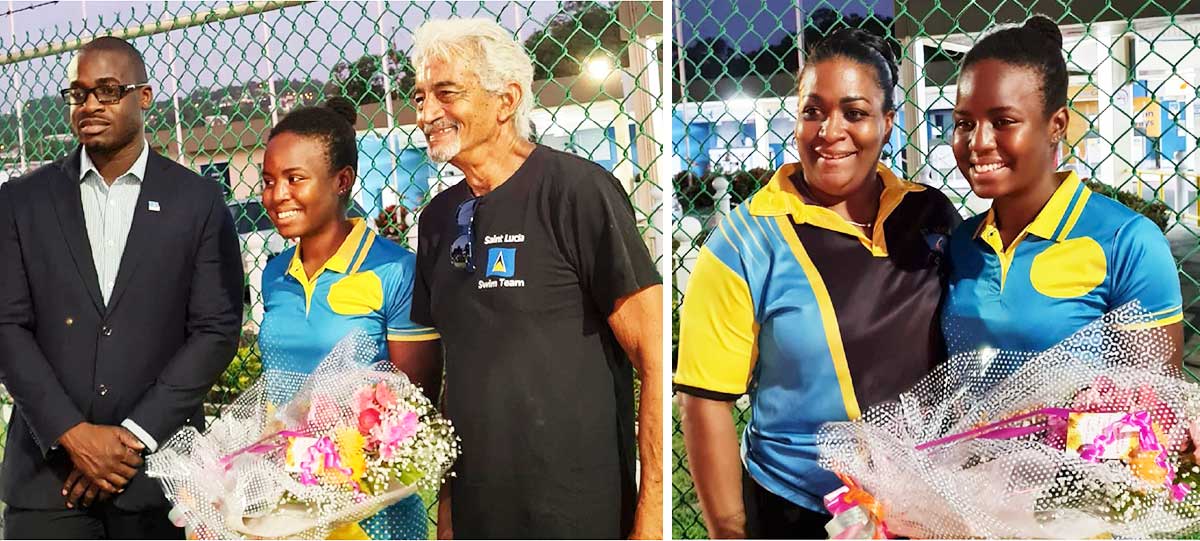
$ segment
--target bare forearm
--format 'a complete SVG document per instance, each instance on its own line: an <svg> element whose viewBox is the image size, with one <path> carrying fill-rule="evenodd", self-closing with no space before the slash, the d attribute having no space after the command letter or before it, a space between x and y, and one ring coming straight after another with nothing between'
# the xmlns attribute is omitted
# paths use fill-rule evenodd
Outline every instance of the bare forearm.
<svg viewBox="0 0 1200 541"><path fill-rule="evenodd" d="M425 395L434 404L438 404L438 396L441 386L442 366L442 349L440 340L418 341L418 342L388 341L389 359L394 368L406 374L410 381L420 386Z"/></svg>
<svg viewBox="0 0 1200 541"><path fill-rule="evenodd" d="M680 395L682 425L690 470L699 499L703 516L711 538L745 538L745 511L742 498L741 467L736 429L732 415L732 404L688 395Z"/></svg>
<svg viewBox="0 0 1200 541"><path fill-rule="evenodd" d="M641 467L638 506L638 531L634 533L643 538L660 538L664 535L662 530L663 478L662 472L663 456L662 373L661 350L654 350L645 352L640 364L643 368L639 371L640 393L638 408L638 447Z"/></svg>
<svg viewBox="0 0 1200 541"><path fill-rule="evenodd" d="M1178 368L1182 368L1184 343L1184 335L1182 323L1176 323L1166 327L1168 336L1173 348L1173 352L1170 359L1171 364Z"/></svg>
<svg viewBox="0 0 1200 541"><path fill-rule="evenodd" d="M641 472L639 498L631 538L645 539L662 538L662 434L662 344L662 287L655 284L616 301L613 313L608 318L609 325L637 372L640 384L640 395L638 415L638 438Z"/></svg>

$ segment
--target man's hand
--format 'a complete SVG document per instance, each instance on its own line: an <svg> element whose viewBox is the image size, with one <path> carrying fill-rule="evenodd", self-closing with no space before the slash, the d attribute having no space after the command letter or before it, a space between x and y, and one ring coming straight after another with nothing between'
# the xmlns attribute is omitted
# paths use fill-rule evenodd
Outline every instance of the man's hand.
<svg viewBox="0 0 1200 541"><path fill-rule="evenodd" d="M98 485L86 477L79 469L75 468L70 472L62 492L66 499L68 508L79 506L85 508L89 507L94 503L104 501L112 497L114 493L103 490Z"/></svg>
<svg viewBox="0 0 1200 541"><path fill-rule="evenodd" d="M97 425L85 422L70 428L58 441L66 449L76 470L78 470L101 490L111 493L115 493L122 489L135 474L143 462L139 453L145 447L135 436L125 429L117 426Z"/></svg>

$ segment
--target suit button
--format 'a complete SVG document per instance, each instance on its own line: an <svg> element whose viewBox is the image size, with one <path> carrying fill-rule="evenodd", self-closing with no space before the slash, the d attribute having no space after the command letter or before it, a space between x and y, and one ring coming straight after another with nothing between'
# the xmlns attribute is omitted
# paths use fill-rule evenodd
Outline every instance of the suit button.
<svg viewBox="0 0 1200 541"><path fill-rule="evenodd" d="M103 336L111 336L112 332L112 328L109 326L104 326L101 328L101 332Z"/></svg>
<svg viewBox="0 0 1200 541"><path fill-rule="evenodd" d="M106 385L102 384L100 384L97 388L98 393L100 396L104 396L108 393L108 389Z"/></svg>
<svg viewBox="0 0 1200 541"><path fill-rule="evenodd" d="M74 321L73 318L69 317L65 319L65 323L68 327L69 326L73 325Z"/></svg>

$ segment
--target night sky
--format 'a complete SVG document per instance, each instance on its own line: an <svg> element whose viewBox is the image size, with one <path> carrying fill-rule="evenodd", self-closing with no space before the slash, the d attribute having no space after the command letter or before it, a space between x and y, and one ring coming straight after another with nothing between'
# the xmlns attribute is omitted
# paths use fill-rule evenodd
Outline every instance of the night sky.
<svg viewBox="0 0 1200 541"><path fill-rule="evenodd" d="M726 39L744 50L758 49L765 43L775 42L788 32L794 32L796 27L796 10L798 6L805 15L823 7L843 13L857 13L864 16L871 12L881 17L890 17L893 13L893 2L888 0L676 0L676 23L684 44L697 37L712 37L724 32Z"/></svg>

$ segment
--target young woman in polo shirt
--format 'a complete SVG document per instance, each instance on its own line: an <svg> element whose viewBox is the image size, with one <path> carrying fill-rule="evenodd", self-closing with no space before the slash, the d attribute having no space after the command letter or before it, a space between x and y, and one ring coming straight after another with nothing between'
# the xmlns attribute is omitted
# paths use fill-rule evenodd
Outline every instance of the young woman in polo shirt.
<svg viewBox="0 0 1200 541"><path fill-rule="evenodd" d="M937 190L898 179L878 158L892 130L897 69L892 50L880 37L855 29L835 32L815 47L798 79L799 116L795 130L800 163L782 166L769 183L727 216L709 236L691 276L682 310L678 368L675 376L689 461L708 531L712 537L823 538L828 519L821 498L842 484L832 473L818 468L815 435L821 423L855 418L870 405L895 398L943 358L944 351L936 317L944 286L942 251L949 231L960 220L950 201ZM748 392L752 410L740 453L731 409L734 399Z"/></svg>
<svg viewBox="0 0 1200 541"><path fill-rule="evenodd" d="M1057 173L1059 145L1067 133L1069 118L1067 107L1068 73L1062 53L1063 37L1054 21L1035 15L1022 25L1002 27L981 38L966 55L958 81L952 146L959 167L977 196L994 200L990 210L967 221L954 232L950 245L952 271L942 325L951 354L988 348L1005 351L1039 352L1049 348L1107 312L1134 300L1152 315L1148 327L1163 327L1176 345L1172 363L1181 364L1182 320L1180 284L1168 242L1154 223L1113 200L1090 191L1074 173Z"/></svg>
<svg viewBox="0 0 1200 541"><path fill-rule="evenodd" d="M436 331L413 324L409 319L415 256L405 248L368 230L362 219L348 219L346 215L358 163L354 105L342 98L332 98L322 106L298 108L287 115L270 131L264 156L262 193L263 205L281 235L298 243L271 260L264 271L262 289L266 310L259 339L265 368L304 373L311 372L342 338L357 328L376 340L380 348L376 360L388 360L435 400L440 387L440 345ZM427 537L426 507L416 494L353 526L334 531L333 538L423 539Z"/></svg>

